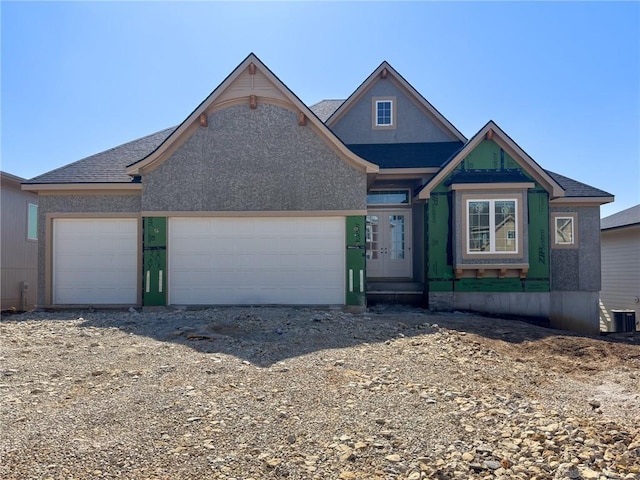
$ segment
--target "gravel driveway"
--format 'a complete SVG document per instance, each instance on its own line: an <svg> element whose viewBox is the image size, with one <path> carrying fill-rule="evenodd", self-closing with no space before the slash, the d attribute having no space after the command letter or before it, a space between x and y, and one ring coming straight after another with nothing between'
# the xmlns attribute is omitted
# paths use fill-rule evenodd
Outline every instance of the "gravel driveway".
<svg viewBox="0 0 640 480"><path fill-rule="evenodd" d="M584 337L524 323L462 314L436 315L418 308L380 308L359 316L336 310L266 307L147 312L99 311L36 312L4 316L0 325L0 479L75 479L98 478L149 479L470 479L475 478L528 479L595 478L640 479L640 333L602 337Z"/></svg>

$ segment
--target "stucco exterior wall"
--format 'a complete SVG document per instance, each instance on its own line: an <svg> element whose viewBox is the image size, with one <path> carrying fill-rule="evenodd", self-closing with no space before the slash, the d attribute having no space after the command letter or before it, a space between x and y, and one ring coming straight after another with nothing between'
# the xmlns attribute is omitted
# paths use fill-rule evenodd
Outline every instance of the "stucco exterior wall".
<svg viewBox="0 0 640 480"><path fill-rule="evenodd" d="M599 291L601 287L600 211L599 206L580 207L551 205L549 213L563 212L577 214L577 248L558 248L554 246L554 226L551 230L551 289L550 320L553 327L596 335L600 331L599 320Z"/></svg>
<svg viewBox="0 0 640 480"><path fill-rule="evenodd" d="M554 230L551 230L551 291L599 291L601 287L601 270L600 265L601 261L600 238L600 211L598 206L582 207L562 207L551 205L550 213L560 212L577 213L577 235L578 243L577 248L554 248L553 240Z"/></svg>
<svg viewBox="0 0 640 480"><path fill-rule="evenodd" d="M235 105L209 114L207 127L201 127L161 165L142 176L143 190L142 207L144 211L281 211L362 210L366 209L366 174L347 164L316 132L311 126L299 126L297 114L282 107L259 102L256 109L250 109L249 105Z"/></svg>
<svg viewBox="0 0 640 480"><path fill-rule="evenodd" d="M447 134L438 126L390 79L380 79L362 96L336 124L331 127L338 137L346 144L437 142L445 142L459 140ZM395 97L396 125L396 129L382 130L372 129L372 107L373 97Z"/></svg>
<svg viewBox="0 0 640 480"><path fill-rule="evenodd" d="M84 215L93 213L97 217L106 213L139 213L141 209L141 195L40 195L39 197L38 226L38 236L40 240L38 244L38 305L45 305L46 283L46 253L50 246L51 239L45 236L47 227L46 223L47 215L76 213Z"/></svg>

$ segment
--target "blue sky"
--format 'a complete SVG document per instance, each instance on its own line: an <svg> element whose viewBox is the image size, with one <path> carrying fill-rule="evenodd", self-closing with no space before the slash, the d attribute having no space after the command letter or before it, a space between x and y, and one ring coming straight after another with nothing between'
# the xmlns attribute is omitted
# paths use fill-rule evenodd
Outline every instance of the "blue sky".
<svg viewBox="0 0 640 480"><path fill-rule="evenodd" d="M385 59L469 138L490 119L494 120L530 155L545 168L615 194L617 202L602 207L603 217L640 202L640 2L498 2L480 3L446 2L259 3L97 2L1 2L2 170L28 178L181 122L250 52L255 52L270 69L308 105L327 98L346 98Z"/></svg>

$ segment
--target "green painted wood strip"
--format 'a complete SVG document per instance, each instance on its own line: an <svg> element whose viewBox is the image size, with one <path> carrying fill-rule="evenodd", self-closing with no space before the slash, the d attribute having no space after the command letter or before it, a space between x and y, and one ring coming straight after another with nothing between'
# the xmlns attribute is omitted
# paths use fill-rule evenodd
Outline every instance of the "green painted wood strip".
<svg viewBox="0 0 640 480"><path fill-rule="evenodd" d="M143 298L143 305L148 306L166 306L167 298L167 253L166 249L167 243L167 221L166 217L143 217L143 280L142 284Z"/></svg>
<svg viewBox="0 0 640 480"><path fill-rule="evenodd" d="M346 279L346 305L353 306L366 306L366 281L365 220L365 216L346 216Z"/></svg>

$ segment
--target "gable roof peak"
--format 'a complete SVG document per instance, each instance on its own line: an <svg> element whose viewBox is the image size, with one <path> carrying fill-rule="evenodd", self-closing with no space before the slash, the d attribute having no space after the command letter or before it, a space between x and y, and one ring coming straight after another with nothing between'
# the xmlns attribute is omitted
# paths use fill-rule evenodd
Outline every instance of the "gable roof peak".
<svg viewBox="0 0 640 480"><path fill-rule="evenodd" d="M171 146L178 143L191 134L195 125L206 126L206 118L209 111L216 105L228 105L234 102L249 100L251 108L255 108L259 87L254 85L252 80L249 87L244 87L232 92L231 86L248 70L248 74L253 77L258 71L263 79L262 86L269 85L269 89L260 88L259 93L262 101L271 101L278 105L282 105L299 113L304 119L308 119L313 126L352 165L369 173L377 173L378 167L353 154L340 140L312 111L297 95L293 92L252 52L216 87L168 137L151 152L143 158L127 166L126 174L131 175L138 175L164 161Z"/></svg>
<svg viewBox="0 0 640 480"><path fill-rule="evenodd" d="M515 159L519 159L522 163L522 167L526 170L543 184L552 198L565 197L565 189L546 171L500 128L495 121L489 120L448 162L443 165L441 170L419 191L418 198L423 199L429 199L431 190L438 185L452 172L454 168L472 152L482 141L487 140L493 141L508 153Z"/></svg>
<svg viewBox="0 0 640 480"><path fill-rule="evenodd" d="M466 137L450 122L423 96L399 73L385 60L384 60L344 102L344 103L331 114L326 121L326 125L332 126L336 124L339 120L377 81L382 80L391 79L397 84L399 88L405 91L408 97L412 98L435 123L440 125L441 128L451 136L451 139L463 142L467 141Z"/></svg>

